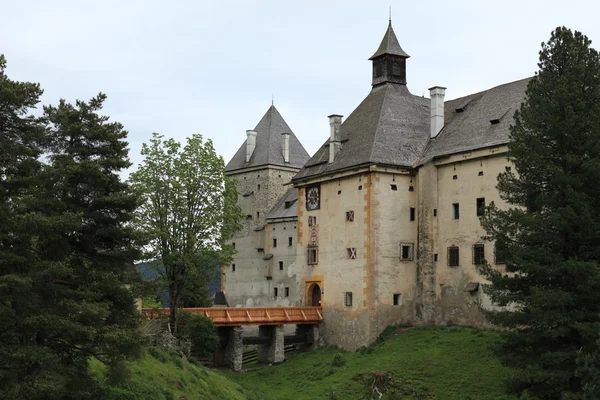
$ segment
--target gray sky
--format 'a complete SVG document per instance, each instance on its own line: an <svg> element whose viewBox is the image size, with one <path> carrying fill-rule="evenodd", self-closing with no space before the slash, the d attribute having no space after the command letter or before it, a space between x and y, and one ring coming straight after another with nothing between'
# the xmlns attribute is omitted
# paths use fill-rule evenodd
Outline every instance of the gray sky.
<svg viewBox="0 0 600 400"><path fill-rule="evenodd" d="M270 105L273 93L276 106L311 155L329 135L327 115L337 113L347 116L370 91L371 65L368 59L377 48L387 28L388 8L391 3L393 26L402 48L411 56L407 64L408 87L412 93L428 95L428 88L435 85L447 86L447 100L530 76L536 71L540 43L548 39L552 30L559 25L581 31L591 39L600 41L600 2L575 0L430 1L243 1L69 0L0 0L0 50L7 58L9 76L13 79L40 82L44 89L43 104L56 104L59 99L88 99L101 91L108 95L104 112L123 124L130 133L131 159L137 163L141 145L155 131L182 141L194 132L213 139L218 152L227 163L245 139L245 129L253 129Z"/></svg>

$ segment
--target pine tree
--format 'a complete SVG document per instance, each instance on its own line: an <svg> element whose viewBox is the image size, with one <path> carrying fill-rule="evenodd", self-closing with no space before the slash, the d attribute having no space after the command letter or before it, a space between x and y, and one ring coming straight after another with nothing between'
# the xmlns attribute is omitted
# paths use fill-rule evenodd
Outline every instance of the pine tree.
<svg viewBox="0 0 600 400"><path fill-rule="evenodd" d="M526 99L516 114L511 131L508 157L516 166L516 173L507 172L499 176L498 188L501 196L512 206L507 210L500 210L492 205L481 220L490 238L506 250L508 275L487 266L485 271L491 283L486 289L492 300L503 308L485 313L491 322L507 329L497 350L504 363L518 370L506 385L509 393L524 393L542 399L581 398L583 382L576 372L576 359L597 351L600 331L600 57L588 37L560 26L552 34L549 41L542 44L538 71L528 84Z"/></svg>
<svg viewBox="0 0 600 400"><path fill-rule="evenodd" d="M108 123L108 117L99 114L105 97L101 94L87 102L78 101L75 106L62 101L57 107L44 107L44 118L47 124L43 142L39 141L43 164L35 174L35 185L28 186L27 193L17 204L24 211L8 235L18 238L24 243L19 252L23 260L3 258L13 273L2 276L0 283L0 298L6 299L2 309L1 352L0 369L4 370L1 377L0 392L8 398L47 399L85 399L100 395L88 372L88 358L95 357L110 366L114 377L124 374L123 359L141 354L141 336L139 332L139 319L134 300L134 294L127 283L135 279L134 260L140 257L140 238L130 222L140 200L118 174L129 166L126 133L120 123Z"/></svg>

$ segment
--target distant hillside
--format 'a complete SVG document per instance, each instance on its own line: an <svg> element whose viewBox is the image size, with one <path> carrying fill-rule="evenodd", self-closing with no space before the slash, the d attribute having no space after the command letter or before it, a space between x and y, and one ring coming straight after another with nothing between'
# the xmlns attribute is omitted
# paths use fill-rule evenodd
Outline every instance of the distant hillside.
<svg viewBox="0 0 600 400"><path fill-rule="evenodd" d="M344 399L371 399L379 399L379 391L383 394L380 400L403 399L423 400L427 399L474 400L511 399L502 393L502 380L511 372L500 364L488 347L498 339L498 335L492 332L460 327L421 328L400 329L390 334L390 339L371 348L363 348L353 354L332 348L328 348L292 356L284 365L270 367L254 365L244 366L246 373L226 372L227 376L248 390L260 392L262 400Z"/></svg>

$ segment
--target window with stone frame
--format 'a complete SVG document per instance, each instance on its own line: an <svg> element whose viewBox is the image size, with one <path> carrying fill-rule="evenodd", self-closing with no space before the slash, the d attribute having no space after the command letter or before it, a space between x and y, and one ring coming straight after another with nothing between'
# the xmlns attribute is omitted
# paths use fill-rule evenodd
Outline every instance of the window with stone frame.
<svg viewBox="0 0 600 400"><path fill-rule="evenodd" d="M477 198L476 201L476 215L479 216L483 216L485 212L485 198Z"/></svg>
<svg viewBox="0 0 600 400"><path fill-rule="evenodd" d="M454 220L458 220L460 217L460 212L459 203L453 203L452 206L452 219Z"/></svg>
<svg viewBox="0 0 600 400"><path fill-rule="evenodd" d="M318 247L316 246L312 246L307 248L307 264L310 265L314 265L318 264Z"/></svg>
<svg viewBox="0 0 600 400"><path fill-rule="evenodd" d="M400 260L403 261L409 261L414 259L414 243L400 243L399 249L400 253Z"/></svg>
<svg viewBox="0 0 600 400"><path fill-rule="evenodd" d="M485 257L485 248L484 244L480 243L473 245L472 250L473 260L473 264L478 265L482 265L484 261Z"/></svg>
<svg viewBox="0 0 600 400"><path fill-rule="evenodd" d="M355 221L354 220L354 211L351 210L346 212L346 221L351 222Z"/></svg>
<svg viewBox="0 0 600 400"><path fill-rule="evenodd" d="M308 225L309 227L316 226L316 216L309 216L308 219Z"/></svg>
<svg viewBox="0 0 600 400"><path fill-rule="evenodd" d="M456 246L450 246L452 247L448 247L447 252L448 250L448 266L453 267L459 266L459 248Z"/></svg>
<svg viewBox="0 0 600 400"><path fill-rule="evenodd" d="M345 306L352 306L352 292L345 292L344 300L345 304Z"/></svg>
<svg viewBox="0 0 600 400"><path fill-rule="evenodd" d="M357 257L357 249L355 248L347 248L347 254L349 259L356 259Z"/></svg>
<svg viewBox="0 0 600 400"><path fill-rule="evenodd" d="M494 246L494 250L495 264L506 264L507 254L508 248L505 243L499 240L497 240Z"/></svg>

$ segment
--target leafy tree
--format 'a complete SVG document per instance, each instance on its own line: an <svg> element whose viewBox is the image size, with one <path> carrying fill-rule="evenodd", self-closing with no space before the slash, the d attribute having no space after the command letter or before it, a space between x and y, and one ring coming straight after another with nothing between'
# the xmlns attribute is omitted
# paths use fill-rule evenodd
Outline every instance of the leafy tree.
<svg viewBox="0 0 600 400"><path fill-rule="evenodd" d="M487 265L485 272L491 283L486 289L492 299L502 309L486 312L490 321L507 329L497 351L505 364L518 369L507 385L508 391L545 399L580 398L582 391L582 378L576 372L576 359L597 352L600 329L600 147L600 57L588 38L579 32L560 27L552 33L549 41L541 45L539 70L528 84L525 101L516 113L511 131L508 158L514 162L516 173L507 172L500 175L498 186L501 197L512 206L505 211L492 205L481 220L489 237L506 250L508 274L499 272Z"/></svg>
<svg viewBox="0 0 600 400"><path fill-rule="evenodd" d="M219 266L229 263L234 251L232 245L225 244L241 226L241 211L237 205L237 191L233 180L225 174L223 159L216 154L211 140L203 141L202 135L192 135L183 148L175 139L163 140L163 136L155 133L149 143L143 144L142 153L144 159L130 178L145 200L137 212L137 223L151 237L149 257L162 260L161 277L168 291L170 299L170 323L176 333L176 319L177 309L190 284L203 276L209 276L214 273L215 264L207 261L207 254L217 253Z"/></svg>
<svg viewBox="0 0 600 400"><path fill-rule="evenodd" d="M47 124L42 140L32 141L27 156L10 158L8 170L21 171L25 167L19 164L36 165L21 191L14 188L12 176L7 175L0 185L4 186L4 204L9 210L11 223L5 229L1 246L0 311L0 395L10 398L45 399L89 398L99 395L87 368L89 358L94 357L110 366L112 371L123 374L123 359L141 354L141 338L138 326L139 318L134 301L134 293L125 285L136 278L133 263L140 255L139 235L131 225L131 217L140 200L125 182L120 181L119 172L128 167L126 132L119 123L108 123L108 117L99 115L105 96L101 94L87 102L78 101L74 106L63 101L57 106L44 107L44 119ZM37 85L12 83L3 77L0 93L0 110L8 114L9 128L13 125L13 137L1 138L20 151L30 131L38 129L33 117L18 118L39 99L40 91Z"/></svg>

